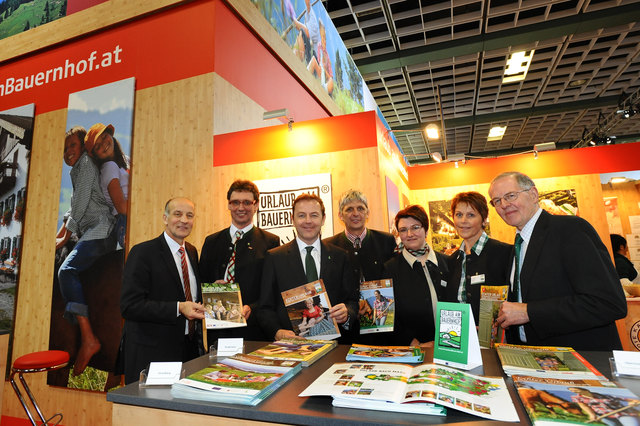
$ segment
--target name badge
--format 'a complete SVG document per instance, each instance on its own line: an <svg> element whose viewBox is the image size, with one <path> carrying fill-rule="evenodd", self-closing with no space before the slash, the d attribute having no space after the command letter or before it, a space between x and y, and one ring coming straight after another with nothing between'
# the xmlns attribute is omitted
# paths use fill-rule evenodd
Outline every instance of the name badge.
<svg viewBox="0 0 640 426"><path fill-rule="evenodd" d="M441 280L441 286L443 287L447 287L447 281L443 280Z"/></svg>
<svg viewBox="0 0 640 426"><path fill-rule="evenodd" d="M478 274L480 275L475 275L471 276L470 280L471 284L481 284L485 282L485 275L483 274Z"/></svg>

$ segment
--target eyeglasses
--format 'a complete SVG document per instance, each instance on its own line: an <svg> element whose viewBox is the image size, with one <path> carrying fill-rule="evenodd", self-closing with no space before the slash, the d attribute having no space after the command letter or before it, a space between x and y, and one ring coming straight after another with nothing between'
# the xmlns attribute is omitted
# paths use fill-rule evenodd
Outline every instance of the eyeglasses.
<svg viewBox="0 0 640 426"><path fill-rule="evenodd" d="M490 204L494 207L500 207L502 204L502 200L506 201L507 203L511 203L515 201L519 196L520 193L526 192L532 189L533 188L528 188L530 189L519 190L521 191L510 192L501 197L497 197L490 200Z"/></svg>
<svg viewBox="0 0 640 426"><path fill-rule="evenodd" d="M241 205L245 207L249 207L254 204L255 204L255 200L231 200L230 202L229 200L229 205L235 208L237 208Z"/></svg>
<svg viewBox="0 0 640 426"><path fill-rule="evenodd" d="M407 234L409 230L413 233L415 233L422 228L422 225L415 224L417 225L413 225L407 228L402 228L398 229L399 234Z"/></svg>

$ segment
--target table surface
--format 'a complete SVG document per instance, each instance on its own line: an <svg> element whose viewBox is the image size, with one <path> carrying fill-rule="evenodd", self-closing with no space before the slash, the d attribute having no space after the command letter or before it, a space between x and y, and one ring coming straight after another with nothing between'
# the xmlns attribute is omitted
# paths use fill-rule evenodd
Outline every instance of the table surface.
<svg viewBox="0 0 640 426"><path fill-rule="evenodd" d="M116 403L217 416L280 423L312 425L355 425L388 424L399 425L426 424L425 415L333 407L331 397L310 397L302 398L297 396L320 375L335 363L344 362L349 345L340 345L309 367L303 368L301 372L257 406L250 406L181 399L171 397L170 386L140 388L136 382L108 393L107 400ZM521 421L526 424L530 423L510 379L504 376L496 351L482 349L483 366L469 371L472 374L505 377L509 391ZM446 416L428 416L428 423L435 424L472 422L476 424L497 424L502 422L487 420L448 408ZM611 380L611 370L609 364L610 352L583 352L582 355L607 377ZM206 355L185 364L186 373L190 374L204 368L214 362ZM623 386L638 394L640 390L640 381L632 379L617 380ZM267 342L245 342L246 352L250 352L267 344ZM425 361L432 359L432 352L427 352Z"/></svg>

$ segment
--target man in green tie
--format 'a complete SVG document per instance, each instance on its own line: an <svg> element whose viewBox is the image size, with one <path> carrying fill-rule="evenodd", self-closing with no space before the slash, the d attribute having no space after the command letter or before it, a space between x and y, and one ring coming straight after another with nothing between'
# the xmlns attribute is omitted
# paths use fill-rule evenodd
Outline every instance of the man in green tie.
<svg viewBox="0 0 640 426"><path fill-rule="evenodd" d="M323 280L332 307L328 313L329 317L337 321L342 335L340 343L349 343L357 332L357 317L358 283L348 262L348 256L345 250L320 242L321 229L325 221L325 208L322 200L318 195L305 193L298 196L293 203L292 214L292 221L296 231L296 239L280 247L268 251L264 263L258 319L266 335L276 340L296 336L280 293L319 279Z"/></svg>
<svg viewBox="0 0 640 426"><path fill-rule="evenodd" d="M489 188L490 202L506 224L516 227L517 235L511 272L512 285L508 301L502 304L497 321L507 332L507 343L524 344L538 346L568 346L580 350L606 350L621 349L621 344L614 321L626 316L626 302L610 255L594 228L585 220L576 216L554 216L541 209L538 200L538 190L530 177L518 172L507 172L495 177Z"/></svg>

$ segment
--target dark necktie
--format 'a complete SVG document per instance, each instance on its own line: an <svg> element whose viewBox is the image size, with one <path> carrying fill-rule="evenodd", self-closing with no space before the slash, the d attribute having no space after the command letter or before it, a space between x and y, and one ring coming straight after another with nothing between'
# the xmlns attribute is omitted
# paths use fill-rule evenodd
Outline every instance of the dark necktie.
<svg viewBox="0 0 640 426"><path fill-rule="evenodd" d="M232 239L233 249L232 254L229 261L225 275L225 281L229 283L235 283L235 268L237 248L237 242L241 239L243 235L243 231L237 230L234 235L234 238Z"/></svg>
<svg viewBox="0 0 640 426"><path fill-rule="evenodd" d="M190 284L188 264L187 261L184 248L180 246L179 251L181 259L181 264L183 281L185 297L186 301L193 301ZM195 324L193 320L188 320L189 335L191 338L194 334L195 330Z"/></svg>
<svg viewBox="0 0 640 426"><path fill-rule="evenodd" d="M311 254L313 247L312 246L308 246L305 248L307 252L305 258L305 266L307 282L312 282L318 280L318 275L316 265L314 260Z"/></svg>
<svg viewBox="0 0 640 426"><path fill-rule="evenodd" d="M354 248L357 250L361 248L361 241L360 237L356 237L353 244Z"/></svg>
<svg viewBox="0 0 640 426"><path fill-rule="evenodd" d="M513 293L515 302L518 302L521 288L520 283L520 261L521 247L523 240L519 232L517 233L515 239L514 247L515 251L515 263L514 280Z"/></svg>

